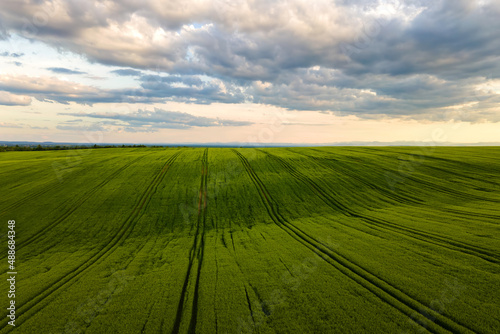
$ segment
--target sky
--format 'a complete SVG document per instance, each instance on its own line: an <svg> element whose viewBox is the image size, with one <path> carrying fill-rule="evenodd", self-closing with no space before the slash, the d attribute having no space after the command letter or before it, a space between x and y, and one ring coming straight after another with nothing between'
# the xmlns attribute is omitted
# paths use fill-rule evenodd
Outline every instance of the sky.
<svg viewBox="0 0 500 334"><path fill-rule="evenodd" d="M314 1L232 0L209 1L163 0L80 1L76 0L2 0L0 10L0 141L43 141L89 143L284 143L308 144L359 142L400 142L457 143L500 142L500 0L427 0L389 1L361 0Z"/></svg>

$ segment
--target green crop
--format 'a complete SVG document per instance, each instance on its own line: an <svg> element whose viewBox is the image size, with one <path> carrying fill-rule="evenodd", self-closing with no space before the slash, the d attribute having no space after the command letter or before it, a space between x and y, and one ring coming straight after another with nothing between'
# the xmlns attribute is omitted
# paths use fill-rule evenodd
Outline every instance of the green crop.
<svg viewBox="0 0 500 334"><path fill-rule="evenodd" d="M331 148L120 148L56 151L0 152L0 240L7 246L8 220L15 220L16 246L16 327L9 325L7 316L0 321L0 333L427 333L499 333L500 325L500 149L495 147L339 147ZM8 278L7 250L2 253L4 277ZM1 282L6 295L10 289L6 278Z"/></svg>

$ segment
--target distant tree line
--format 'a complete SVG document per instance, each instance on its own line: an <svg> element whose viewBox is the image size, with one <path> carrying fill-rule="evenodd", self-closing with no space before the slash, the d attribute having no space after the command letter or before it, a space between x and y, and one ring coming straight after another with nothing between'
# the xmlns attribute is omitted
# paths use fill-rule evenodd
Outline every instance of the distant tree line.
<svg viewBox="0 0 500 334"><path fill-rule="evenodd" d="M40 144L36 145L10 145L0 146L0 152L15 151L37 151L60 150L65 150L86 149L109 148L133 148L150 147L157 148L166 146L160 146L154 145L150 146L142 145L97 145L98 144L90 145L43 145Z"/></svg>

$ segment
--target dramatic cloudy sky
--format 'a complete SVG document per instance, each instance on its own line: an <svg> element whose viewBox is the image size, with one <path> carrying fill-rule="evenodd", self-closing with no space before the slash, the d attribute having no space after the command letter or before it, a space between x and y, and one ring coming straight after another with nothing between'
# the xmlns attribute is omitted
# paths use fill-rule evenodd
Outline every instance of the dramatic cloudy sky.
<svg viewBox="0 0 500 334"><path fill-rule="evenodd" d="M187 1L183 0L0 0L0 140L161 143L184 142L225 142L328 143L357 141L500 142L500 0L412 0L402 1L346 0L329 1L295 0L288 1L254 0Z"/></svg>

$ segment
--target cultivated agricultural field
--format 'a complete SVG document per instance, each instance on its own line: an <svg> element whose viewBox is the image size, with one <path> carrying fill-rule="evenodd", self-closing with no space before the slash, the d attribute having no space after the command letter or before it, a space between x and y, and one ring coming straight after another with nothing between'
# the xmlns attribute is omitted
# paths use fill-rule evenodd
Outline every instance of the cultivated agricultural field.
<svg viewBox="0 0 500 334"><path fill-rule="evenodd" d="M7 246L7 220L16 220L16 327L9 326L5 315L0 322L0 333L500 333L500 148L494 147L340 147L332 148L129 148L0 153L0 240ZM8 292L6 246L2 246L2 291Z"/></svg>

